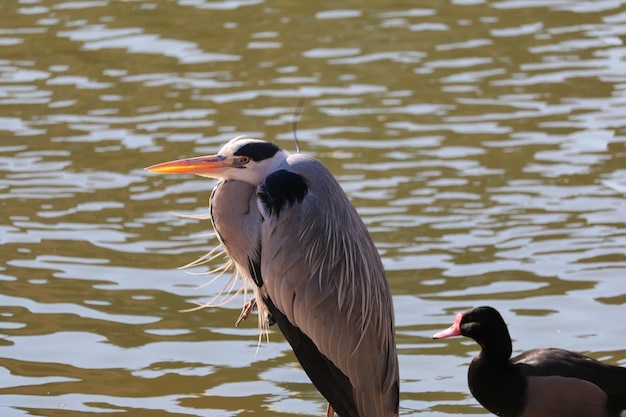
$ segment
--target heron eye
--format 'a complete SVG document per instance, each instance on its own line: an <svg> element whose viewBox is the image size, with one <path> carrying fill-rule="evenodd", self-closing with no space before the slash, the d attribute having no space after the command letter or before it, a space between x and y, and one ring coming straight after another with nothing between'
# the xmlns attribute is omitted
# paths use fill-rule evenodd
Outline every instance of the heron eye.
<svg viewBox="0 0 626 417"><path fill-rule="evenodd" d="M251 158L249 156L245 156L245 155L240 157L240 161L242 164L246 164L250 162Z"/></svg>

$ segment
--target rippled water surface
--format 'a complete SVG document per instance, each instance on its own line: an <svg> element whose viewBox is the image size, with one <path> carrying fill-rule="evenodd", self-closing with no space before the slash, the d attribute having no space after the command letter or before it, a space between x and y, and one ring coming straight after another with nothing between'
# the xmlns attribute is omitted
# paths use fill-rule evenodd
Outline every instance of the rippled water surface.
<svg viewBox="0 0 626 417"><path fill-rule="evenodd" d="M538 346L558 346L586 353L611 363L626 365L626 46L626 7L623 2L603 0L330 2L249 0L87 0L83 1L11 0L0 4L0 416L240 416L323 415L326 403L309 382L280 333L258 346L255 318L235 329L242 297L224 307L183 312L216 296L228 277L204 286L213 276L188 274L177 268L201 256L216 244L210 223L171 214L205 214L213 181L197 177L152 175L141 168L158 162L216 152L222 143L241 133L264 138L293 151L292 114L300 99L304 105L297 131L304 151L322 160L340 181L367 224L383 258L394 297L401 368L401 416L488 415L468 393L465 373L478 346L464 339L432 341L431 334L450 325L456 312L483 303L499 308L509 324L516 351Z"/></svg>

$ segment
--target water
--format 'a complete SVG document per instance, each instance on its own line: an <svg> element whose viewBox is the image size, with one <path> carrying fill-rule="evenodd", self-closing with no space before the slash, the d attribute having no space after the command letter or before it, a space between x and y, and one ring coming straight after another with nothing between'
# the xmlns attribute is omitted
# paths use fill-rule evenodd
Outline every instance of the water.
<svg viewBox="0 0 626 417"><path fill-rule="evenodd" d="M488 415L467 392L465 372L478 346L464 339L432 341L431 334L450 325L457 311L485 303L499 309L509 324L515 351L542 346L557 346L579 351L611 363L626 365L623 314L626 301L626 47L626 6L620 1L571 1L341 2L236 0L72 1L19 0L0 2L0 412L1 416L166 416L323 415L325 402L308 381L280 333L258 346L255 319L235 329L241 299L221 308L182 312L217 295L225 279L204 287L211 277L176 270L214 247L210 223L172 215L205 213L213 181L191 176L158 176L141 168L170 159L213 153L231 137L241 134L267 139L293 151L292 114L300 99L305 102L297 133L304 151L322 160L340 181L367 224L383 258L394 297L401 368L401 416Z"/></svg>

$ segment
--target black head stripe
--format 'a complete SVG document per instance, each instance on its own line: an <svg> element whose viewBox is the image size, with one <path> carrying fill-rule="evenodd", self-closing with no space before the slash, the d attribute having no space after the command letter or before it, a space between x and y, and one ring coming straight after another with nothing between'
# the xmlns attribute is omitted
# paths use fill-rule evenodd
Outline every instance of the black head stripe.
<svg viewBox="0 0 626 417"><path fill-rule="evenodd" d="M253 161L257 162L266 159L271 158L280 150L275 144L267 142L253 142L247 144L243 146L235 152L235 156L249 156Z"/></svg>

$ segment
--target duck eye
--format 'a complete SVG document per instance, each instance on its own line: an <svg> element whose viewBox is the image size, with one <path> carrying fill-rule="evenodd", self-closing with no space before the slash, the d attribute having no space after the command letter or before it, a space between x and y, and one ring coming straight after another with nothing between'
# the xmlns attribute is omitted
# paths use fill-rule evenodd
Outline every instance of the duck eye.
<svg viewBox="0 0 626 417"><path fill-rule="evenodd" d="M240 157L240 161L242 164L246 164L250 162L251 158L248 156L245 155Z"/></svg>

